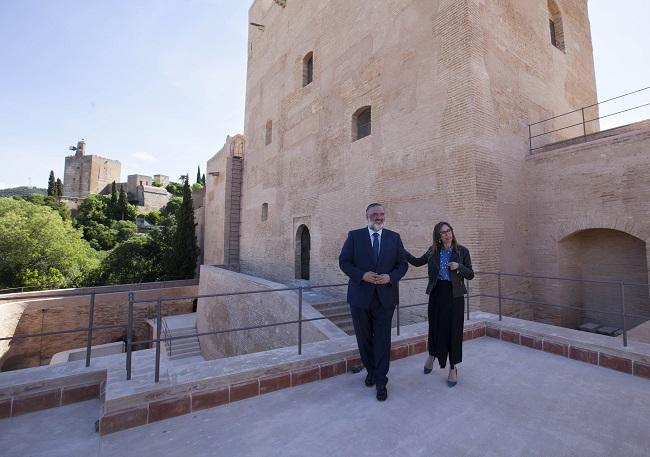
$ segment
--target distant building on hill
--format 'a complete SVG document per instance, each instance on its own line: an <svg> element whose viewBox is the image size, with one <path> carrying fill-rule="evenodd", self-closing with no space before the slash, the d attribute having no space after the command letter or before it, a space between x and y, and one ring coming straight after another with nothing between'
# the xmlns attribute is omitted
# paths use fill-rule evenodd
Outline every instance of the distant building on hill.
<svg viewBox="0 0 650 457"><path fill-rule="evenodd" d="M84 138L78 142L76 147L72 146L71 150L75 151L75 154L65 158L64 178L64 197L75 198L84 198L90 194L98 194L108 187L110 192L110 186L113 181L119 182L121 173L121 162L105 158L98 155L86 155L85 150L86 144Z"/></svg>

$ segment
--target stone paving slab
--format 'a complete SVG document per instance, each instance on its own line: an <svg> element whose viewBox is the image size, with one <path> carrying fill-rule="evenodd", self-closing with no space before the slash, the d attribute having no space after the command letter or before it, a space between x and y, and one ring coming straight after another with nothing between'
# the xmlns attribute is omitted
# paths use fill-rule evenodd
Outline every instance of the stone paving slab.
<svg viewBox="0 0 650 457"><path fill-rule="evenodd" d="M645 379L491 338L481 338L464 343L464 362L459 369L459 384L451 390L446 384L446 370L435 369L431 375L422 375L423 355L401 359L391 364L388 401L380 403L374 399L374 390L363 386L364 374L347 374L101 437L90 430L98 414L99 402L87 402L0 421L0 448L5 457L28 455L49 456L131 456L154 455L179 456L360 456L458 456L646 456L649 448L650 383ZM57 439L52 438L45 424L53 424ZM44 430L36 436L33 430Z"/></svg>

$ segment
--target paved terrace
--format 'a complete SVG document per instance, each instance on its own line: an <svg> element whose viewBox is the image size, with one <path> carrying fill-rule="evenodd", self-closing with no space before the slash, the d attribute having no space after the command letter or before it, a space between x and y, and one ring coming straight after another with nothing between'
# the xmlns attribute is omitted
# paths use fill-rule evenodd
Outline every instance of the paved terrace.
<svg viewBox="0 0 650 457"><path fill-rule="evenodd" d="M342 375L100 437L94 430L93 423L99 416L101 403L94 400L28 414L0 421L0 447L2 456L140 456L145 455L190 456L431 456L648 456L650 451L650 382L646 379L484 336L464 344L464 362L459 369L459 384L451 389L446 386L446 370L437 369L430 375L422 375L423 354L397 360L391 364L388 400L382 404L374 399L374 390L363 386L364 373Z"/></svg>

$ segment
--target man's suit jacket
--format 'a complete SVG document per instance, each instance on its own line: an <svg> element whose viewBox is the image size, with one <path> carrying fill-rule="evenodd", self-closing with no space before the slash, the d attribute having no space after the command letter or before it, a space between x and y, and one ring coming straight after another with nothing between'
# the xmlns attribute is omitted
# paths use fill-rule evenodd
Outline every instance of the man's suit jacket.
<svg viewBox="0 0 650 457"><path fill-rule="evenodd" d="M375 259L368 229L366 226L361 229L350 231L339 256L339 264L341 269L349 278L347 296L348 303L352 306L363 308L369 307L376 289L381 304L385 306L396 306L399 301L399 291L398 287L399 281L405 274L408 268L405 251L399 234L384 228L381 237L379 258ZM390 283L382 285L371 284L362 280L363 274L370 271L380 274L388 274L391 279Z"/></svg>

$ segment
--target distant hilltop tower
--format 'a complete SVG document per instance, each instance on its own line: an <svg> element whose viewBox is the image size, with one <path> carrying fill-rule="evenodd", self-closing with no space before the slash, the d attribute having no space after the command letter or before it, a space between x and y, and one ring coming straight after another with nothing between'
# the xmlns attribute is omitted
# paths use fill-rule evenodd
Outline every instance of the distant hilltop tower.
<svg viewBox="0 0 650 457"><path fill-rule="evenodd" d="M113 182L120 182L121 168L121 163L116 160L112 160L96 155L85 155L85 151L86 143L84 138L77 142L77 146L70 146L70 150L76 153L65 158L64 184L64 197L70 197L83 198L90 194L98 194Z"/></svg>

